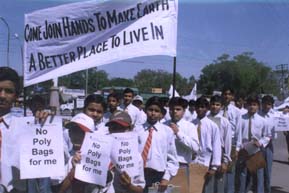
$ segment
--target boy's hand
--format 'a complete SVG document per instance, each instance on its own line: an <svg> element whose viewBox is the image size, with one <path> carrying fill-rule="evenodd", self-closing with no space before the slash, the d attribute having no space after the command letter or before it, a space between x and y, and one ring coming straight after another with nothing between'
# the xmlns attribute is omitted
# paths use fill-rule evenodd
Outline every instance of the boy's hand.
<svg viewBox="0 0 289 193"><path fill-rule="evenodd" d="M220 167L220 172L222 173L226 173L228 169L228 164L224 163L222 163Z"/></svg>
<svg viewBox="0 0 289 193"><path fill-rule="evenodd" d="M39 123L42 127L43 126L46 120L49 115L49 113L45 111L41 111L37 110L35 114L35 124Z"/></svg>
<svg viewBox="0 0 289 193"><path fill-rule="evenodd" d="M163 179L159 182L161 183L158 185L158 190L159 192L163 192L167 189L169 182L168 180Z"/></svg>
<svg viewBox="0 0 289 193"><path fill-rule="evenodd" d="M177 134L179 131L178 126L174 123L170 123L170 126L172 130L174 133L175 134Z"/></svg>
<svg viewBox="0 0 289 193"><path fill-rule="evenodd" d="M261 147L261 144L257 141L259 140L254 139L254 145L258 146L256 147Z"/></svg>
<svg viewBox="0 0 289 193"><path fill-rule="evenodd" d="M128 175L125 171L121 173L120 178L120 182L123 186L128 187L131 185L131 179L129 175Z"/></svg>
<svg viewBox="0 0 289 193"><path fill-rule="evenodd" d="M81 159L81 151L76 151L75 154L72 159L72 164L74 168L77 163L80 163Z"/></svg>

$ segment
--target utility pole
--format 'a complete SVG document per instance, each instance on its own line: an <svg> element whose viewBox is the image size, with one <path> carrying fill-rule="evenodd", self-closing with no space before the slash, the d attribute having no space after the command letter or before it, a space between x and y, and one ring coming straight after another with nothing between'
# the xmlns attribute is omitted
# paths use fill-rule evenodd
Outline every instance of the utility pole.
<svg viewBox="0 0 289 193"><path fill-rule="evenodd" d="M280 84L281 89L282 99L285 99L285 74L287 75L288 73L288 64L278 64L280 65L276 65L276 71L277 73L281 73ZM287 89L287 84L286 86L286 91Z"/></svg>

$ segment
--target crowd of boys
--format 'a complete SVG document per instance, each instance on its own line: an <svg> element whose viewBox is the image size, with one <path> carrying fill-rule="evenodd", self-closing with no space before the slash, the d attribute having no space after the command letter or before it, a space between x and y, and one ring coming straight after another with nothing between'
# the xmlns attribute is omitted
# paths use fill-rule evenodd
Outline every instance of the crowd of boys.
<svg viewBox="0 0 289 193"><path fill-rule="evenodd" d="M45 178L22 180L12 175L11 168L1 166L0 174L0 193L8 192L49 193L54 192L63 193L67 192L78 193L102 192L111 193L139 193L151 191L152 187L156 187L159 192L165 192L170 184L174 185L180 193L232 193L236 192L244 193L250 190L260 193L271 193L271 179L273 155L273 142L275 135L274 117L281 115L273 110L274 99L267 94L261 100L256 96L247 96L245 107L240 97L234 98L234 91L230 88L224 88L221 96L217 95L213 96L209 99L203 96L195 100L188 101L180 97L175 97L170 99L160 98L156 96L149 98L144 105L142 96L135 96L133 90L126 88L122 97L115 93L109 94L106 100L101 95L88 95L85 100L83 112L73 117L70 123L63 128L67 174L55 184L55 179ZM107 169L107 182L105 187L80 181L74 177L76 167L80 162L83 155L80 150L84 135L89 132L100 136L116 133L132 132L137 134L138 140L138 149L139 153L135 155L138 161L135 165L138 175L130 176L126 171L120 172L112 163ZM13 117L10 110L20 91L19 77L13 69L6 67L0 67L0 137L1 153L8 153L3 149L2 138L13 128L9 128L10 122ZM36 97L32 101L30 107L36 119L43 121L47 118L48 114L43 111L42 100ZM258 163L252 166L251 162Z"/></svg>

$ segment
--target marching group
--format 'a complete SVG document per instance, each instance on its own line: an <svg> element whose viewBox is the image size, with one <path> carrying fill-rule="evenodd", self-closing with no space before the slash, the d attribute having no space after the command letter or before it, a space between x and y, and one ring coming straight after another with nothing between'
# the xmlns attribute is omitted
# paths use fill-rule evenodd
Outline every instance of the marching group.
<svg viewBox="0 0 289 193"><path fill-rule="evenodd" d="M153 192L154 187L158 192L165 192L171 184L179 193L244 193L251 190L260 193L271 193L271 179L273 156L273 141L276 136L275 132L274 117L278 117L281 113L273 110L274 100L269 94L260 99L256 96L247 96L245 105L240 105L241 97L234 97L234 90L230 88L224 88L221 95L215 95L208 99L202 96L195 101L193 100L188 101L180 97L167 98L154 96L148 99L144 104L141 96L134 94L133 90L126 88L121 96L113 92L105 99L99 95L88 95L85 100L83 112L76 115L63 128L67 174L62 180L47 178L21 180L8 172L13 170L1 167L0 176L1 187L0 192L57 193L71 192L76 193L106 193L132 193ZM76 165L80 163L83 154L80 150L83 139L86 132L108 135L114 133L135 132L138 138L138 148L139 152L136 156L139 161L135 165L139 175L131 176L124 171L120 172L111 164L107 169L107 182L105 187L80 181L74 177ZM0 138L1 152L3 147L2 139L10 129L9 124L13 117L10 110L20 91L19 77L13 69L6 67L0 67ZM49 114L43 111L43 101L36 97L31 102L30 107L35 117L44 122Z"/></svg>

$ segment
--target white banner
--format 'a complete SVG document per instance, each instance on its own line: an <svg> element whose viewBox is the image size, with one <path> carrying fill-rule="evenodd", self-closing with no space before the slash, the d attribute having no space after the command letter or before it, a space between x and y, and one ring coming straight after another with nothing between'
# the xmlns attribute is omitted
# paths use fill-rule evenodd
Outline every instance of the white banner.
<svg viewBox="0 0 289 193"><path fill-rule="evenodd" d="M24 117L22 118L17 118L13 129L15 133L19 133L20 161L20 175L21 179L26 179L48 177L61 177L65 176L64 152L62 124L62 121L60 117L55 117L53 123L47 123L42 127L38 124L34 124L34 117Z"/></svg>
<svg viewBox="0 0 289 193"><path fill-rule="evenodd" d="M107 0L103 1L93 1L74 3L47 9L36 11L25 15L24 40L24 86L28 86L37 83L68 74L93 67L135 57L154 55L161 55L176 56L177 28L177 8L178 0L128 0L124 1L114 0Z"/></svg>
<svg viewBox="0 0 289 193"><path fill-rule="evenodd" d="M137 138L138 140L136 133L132 132L128 133L124 133L115 133L111 135L115 138L113 145L112 153L111 155L111 159L116 169L120 171L120 173L124 171L130 175L128 176L135 176L139 175L139 170L138 172L139 166L139 156L136 156L139 154L138 149L138 143Z"/></svg>
<svg viewBox="0 0 289 193"><path fill-rule="evenodd" d="M112 146L113 138L107 135L102 135L98 133L86 133L81 149L81 158L82 156L81 163L76 165L75 174L75 178L85 182L96 184L103 186L106 186L107 172L109 168L110 160L110 155Z"/></svg>

